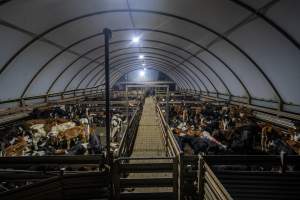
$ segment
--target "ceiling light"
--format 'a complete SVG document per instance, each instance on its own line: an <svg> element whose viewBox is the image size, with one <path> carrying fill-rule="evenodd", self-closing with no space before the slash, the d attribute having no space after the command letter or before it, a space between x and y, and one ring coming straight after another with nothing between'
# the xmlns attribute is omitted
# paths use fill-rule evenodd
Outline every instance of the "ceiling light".
<svg viewBox="0 0 300 200"><path fill-rule="evenodd" d="M145 75L145 70L141 70L139 73L140 77L144 77Z"/></svg>
<svg viewBox="0 0 300 200"><path fill-rule="evenodd" d="M142 66L146 66L146 64L144 63L142 63Z"/></svg>
<svg viewBox="0 0 300 200"><path fill-rule="evenodd" d="M139 55L139 59L144 59L144 55L140 54L142 55Z"/></svg>
<svg viewBox="0 0 300 200"><path fill-rule="evenodd" d="M140 37L136 36L132 38L132 42L135 43L139 43L140 39Z"/></svg>

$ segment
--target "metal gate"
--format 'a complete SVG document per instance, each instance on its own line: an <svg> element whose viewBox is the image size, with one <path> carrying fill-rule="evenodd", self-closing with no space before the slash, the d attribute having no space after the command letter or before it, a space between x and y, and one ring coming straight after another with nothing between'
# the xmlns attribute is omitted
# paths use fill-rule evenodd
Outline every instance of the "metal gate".
<svg viewBox="0 0 300 200"><path fill-rule="evenodd" d="M178 199L178 160L175 158L166 157L158 158L120 158L115 160L113 170L113 187L115 199ZM134 191L128 191L134 189Z"/></svg>

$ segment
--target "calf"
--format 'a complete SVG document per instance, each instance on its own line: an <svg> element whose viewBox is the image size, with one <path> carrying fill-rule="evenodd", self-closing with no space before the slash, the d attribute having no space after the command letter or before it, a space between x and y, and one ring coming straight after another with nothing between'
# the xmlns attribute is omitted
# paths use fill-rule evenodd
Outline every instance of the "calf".
<svg viewBox="0 0 300 200"><path fill-rule="evenodd" d="M76 126L76 127L71 128L63 132L61 132L58 134L58 138L61 140L63 140L67 141L67 148L70 149L70 145L71 141L72 141L78 137L81 139L79 140L85 140L85 135L84 128L80 126Z"/></svg>
<svg viewBox="0 0 300 200"><path fill-rule="evenodd" d="M4 157L5 156L9 156L7 157L15 156L19 156L23 155L25 150L27 146L28 145L26 140L22 137L18 137L15 143L16 144L11 145L5 149Z"/></svg>

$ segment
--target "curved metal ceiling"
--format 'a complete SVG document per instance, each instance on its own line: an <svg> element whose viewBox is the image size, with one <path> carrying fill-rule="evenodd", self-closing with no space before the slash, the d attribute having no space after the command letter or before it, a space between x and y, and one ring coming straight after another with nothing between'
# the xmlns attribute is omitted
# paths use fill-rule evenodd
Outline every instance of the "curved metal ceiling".
<svg viewBox="0 0 300 200"><path fill-rule="evenodd" d="M300 95L296 88L300 81L300 45L299 10L300 2L292 0L268 0L258 1L236 0L126 0L91 0L87 1L77 0L29 0L25 1L17 0L5 0L0 3L0 79L0 101L35 96L100 85L103 83L103 39L102 28L110 28L113 32L113 37L111 43L111 51L112 83L131 70L138 69L140 62L136 56L140 53L145 54L145 60L149 67L163 72L170 76L181 88L186 89L198 90L206 93L226 96L235 100L244 99L252 104L293 112L300 112ZM141 43L137 45L131 43L131 38L137 35L141 37Z"/></svg>

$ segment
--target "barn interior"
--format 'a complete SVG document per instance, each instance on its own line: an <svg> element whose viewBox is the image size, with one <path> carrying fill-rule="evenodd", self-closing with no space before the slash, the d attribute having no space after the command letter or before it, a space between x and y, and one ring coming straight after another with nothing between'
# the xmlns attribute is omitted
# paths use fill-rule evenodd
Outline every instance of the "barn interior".
<svg viewBox="0 0 300 200"><path fill-rule="evenodd" d="M161 199L188 200L266 200L299 199L300 195L300 84L300 36L299 19L300 1L291 0L80 0L0 0L0 200L36 200L45 199L54 200Z"/></svg>

